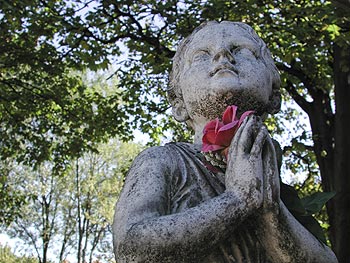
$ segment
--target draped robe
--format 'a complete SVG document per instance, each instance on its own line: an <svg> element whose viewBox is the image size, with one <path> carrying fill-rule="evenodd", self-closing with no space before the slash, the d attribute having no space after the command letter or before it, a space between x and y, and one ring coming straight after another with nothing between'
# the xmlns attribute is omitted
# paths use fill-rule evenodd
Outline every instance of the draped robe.
<svg viewBox="0 0 350 263"><path fill-rule="evenodd" d="M200 149L195 145L187 143L170 143L163 146L155 147L151 150L147 150L140 154L135 160L127 177L120 199L118 203L124 200L132 200L135 195L142 195L142 191L147 191L147 186L150 186L149 191L155 187L162 190L161 198L156 201L150 199L150 204L155 211L159 211L159 216L164 216L183 212L221 194L225 191L224 172L219 172L215 173L208 169L200 153ZM239 224L235 225L231 235L214 246L207 249L208 250L196 259L185 260L180 257L175 260L167 261L166 257L158 262L185 262L192 263L196 262L207 263L232 263L236 262L267 263L269 262L263 249L256 237L255 231L256 225L252 216ZM163 167L164 172L161 176L167 177L152 182L152 174L147 180L143 178L145 170L144 167L148 165L156 165L151 155L155 152L160 152L163 160L159 160ZM118 262L123 262L123 255L117 255ZM160 182L164 185L154 185ZM136 260L132 262L140 262Z"/></svg>

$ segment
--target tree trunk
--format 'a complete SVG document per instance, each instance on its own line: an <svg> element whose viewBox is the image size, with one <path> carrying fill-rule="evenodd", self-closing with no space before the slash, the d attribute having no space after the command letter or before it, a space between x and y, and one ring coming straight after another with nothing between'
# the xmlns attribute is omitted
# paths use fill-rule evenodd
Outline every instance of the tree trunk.
<svg viewBox="0 0 350 263"><path fill-rule="evenodd" d="M331 108L331 102L328 93L323 92L323 91L320 87L317 92L312 95L313 99L312 106L308 113L309 118L313 136L314 150L319 167L322 180L322 184L323 190L327 192L334 191L334 177L333 179L334 170L334 115Z"/></svg>
<svg viewBox="0 0 350 263"><path fill-rule="evenodd" d="M76 192L77 204L77 208L78 226L77 224L78 234L77 253L77 261L78 263L82 263L81 256L82 252L82 248L83 230L82 214L81 209L81 203L80 196L81 198L80 189L80 183L79 164L78 159L76 159Z"/></svg>
<svg viewBox="0 0 350 263"><path fill-rule="evenodd" d="M330 95L321 87L315 88L309 90L313 100L309 105L304 105L305 99L295 93L291 88L288 91L296 102L305 110L309 117L313 135L314 149L322 180L323 190L327 192L332 191L337 192L336 196L327 203L327 211L329 216L330 230L330 241L340 263L350 263L350 250L347 248L350 243L350 212L348 208L350 207L350 136L347 134L350 129L350 73L349 75L350 49L348 45L340 46L334 45L334 76L336 113L332 112ZM283 67L287 72L292 73L289 68Z"/></svg>
<svg viewBox="0 0 350 263"><path fill-rule="evenodd" d="M350 78L349 71L350 51L348 46L342 46L334 45L334 65L335 95L335 101L336 109L335 118L331 117L329 96L320 89L318 93L313 96L313 105L308 113L313 134L314 148L321 174L323 189L325 191L336 191L336 196L327 203L327 211L329 216L330 230L330 241L340 263L350 263L350 251L348 247L350 243L350 214L349 210L350 204L350 136L347 134L350 129Z"/></svg>
<svg viewBox="0 0 350 263"><path fill-rule="evenodd" d="M346 263L350 262L350 252L349 248L350 240L350 161L350 137L349 133L350 129L350 75L349 67L350 57L350 47L345 45L343 46L334 45L334 68L335 90L336 111L335 124L335 162L333 178L334 178L334 186L337 193L331 203L332 208L333 208L329 216L332 227L331 232L331 238L333 242L333 247L340 263Z"/></svg>

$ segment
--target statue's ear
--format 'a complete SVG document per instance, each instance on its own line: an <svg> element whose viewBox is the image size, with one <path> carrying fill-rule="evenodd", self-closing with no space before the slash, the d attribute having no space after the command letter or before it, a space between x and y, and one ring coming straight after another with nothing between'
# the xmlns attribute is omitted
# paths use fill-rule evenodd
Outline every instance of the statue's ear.
<svg viewBox="0 0 350 263"><path fill-rule="evenodd" d="M189 119L189 115L186 108L184 103L182 99L178 98L177 98L173 101L172 106L172 113L175 119L180 122L184 122L188 120Z"/></svg>
<svg viewBox="0 0 350 263"><path fill-rule="evenodd" d="M279 112L279 111L281 107L281 95L278 89L273 89L272 94L271 94L268 107L267 112L271 114L275 114L275 113Z"/></svg>

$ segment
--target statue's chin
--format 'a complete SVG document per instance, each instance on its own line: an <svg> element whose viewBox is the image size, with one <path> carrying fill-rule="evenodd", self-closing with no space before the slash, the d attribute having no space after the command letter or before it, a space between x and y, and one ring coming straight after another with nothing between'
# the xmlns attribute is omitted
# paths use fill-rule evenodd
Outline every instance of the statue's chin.
<svg viewBox="0 0 350 263"><path fill-rule="evenodd" d="M238 107L238 113L239 115L244 112L250 110L255 110L256 114L261 116L265 114L268 106L266 102L263 102L259 95L253 92L247 92L247 90L241 91L237 90L233 90L225 92L220 92L219 89L217 93L207 95L201 102L192 102L192 110L197 114L205 117L209 119L214 119L222 116L222 114L228 106L235 105Z"/></svg>

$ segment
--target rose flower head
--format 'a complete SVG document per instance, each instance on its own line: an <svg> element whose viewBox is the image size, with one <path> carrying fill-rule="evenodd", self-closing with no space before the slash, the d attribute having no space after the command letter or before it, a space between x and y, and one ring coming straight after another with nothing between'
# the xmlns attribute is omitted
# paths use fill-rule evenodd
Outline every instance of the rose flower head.
<svg viewBox="0 0 350 263"><path fill-rule="evenodd" d="M204 126L202 141L203 143L202 148L202 152L219 152L223 153L226 158L227 156L227 152L233 138L235 134L245 118L250 115L254 113L254 111L247 111L242 114L238 120L237 113L237 106L233 105L232 106L228 106L223 114L222 119L217 118L207 123L205 127Z"/></svg>

